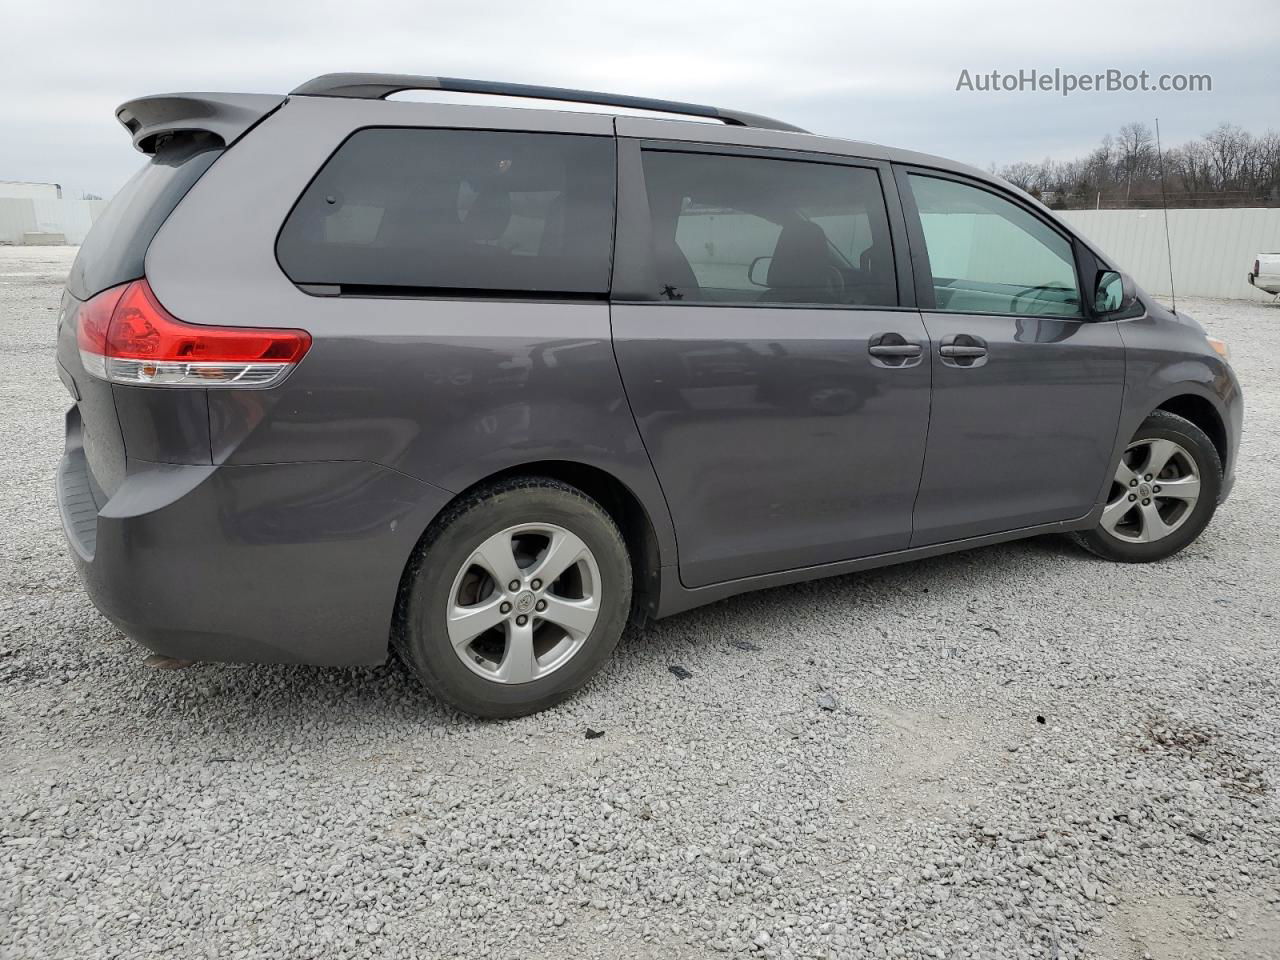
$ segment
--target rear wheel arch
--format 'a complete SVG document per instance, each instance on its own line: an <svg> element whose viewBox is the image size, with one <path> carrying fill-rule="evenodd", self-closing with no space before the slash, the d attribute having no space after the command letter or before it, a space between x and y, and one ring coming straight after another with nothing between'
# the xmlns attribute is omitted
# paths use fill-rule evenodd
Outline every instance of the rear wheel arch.
<svg viewBox="0 0 1280 960"><path fill-rule="evenodd" d="M572 486L597 502L616 524L624 539L631 562L633 587L632 618L652 617L658 608L662 560L659 539L648 510L636 494L624 483L604 469L577 461L544 460L519 464L488 475L461 490L438 512L437 517L446 516L454 504L469 497L478 490L514 478L550 478ZM432 531L433 522L423 533L406 560L399 583L393 630L399 630L404 600L409 584L409 575L420 546Z"/></svg>

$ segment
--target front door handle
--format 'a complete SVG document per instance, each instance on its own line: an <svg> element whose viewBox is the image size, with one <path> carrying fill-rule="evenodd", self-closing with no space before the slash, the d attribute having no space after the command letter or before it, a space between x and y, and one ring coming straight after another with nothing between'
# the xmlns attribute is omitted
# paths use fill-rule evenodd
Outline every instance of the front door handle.
<svg viewBox="0 0 1280 960"><path fill-rule="evenodd" d="M915 366L919 363L924 353L924 348L920 343L907 341L901 334L890 332L877 335L869 339L868 352L872 358L873 365L896 368Z"/></svg>
<svg viewBox="0 0 1280 960"><path fill-rule="evenodd" d="M943 337L939 347L939 355L945 365L963 368L970 368L985 365L988 355L987 343L981 338L967 334L956 334Z"/></svg>

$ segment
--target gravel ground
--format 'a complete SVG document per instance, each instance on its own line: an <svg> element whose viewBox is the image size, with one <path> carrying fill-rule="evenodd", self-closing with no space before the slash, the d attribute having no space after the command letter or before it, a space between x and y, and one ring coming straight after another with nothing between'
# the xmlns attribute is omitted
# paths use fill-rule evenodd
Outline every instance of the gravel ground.
<svg viewBox="0 0 1280 960"><path fill-rule="evenodd" d="M156 670L88 604L67 559L52 492L66 396L52 370L55 309L72 250L0 248L0 439L0 955L19 957L702 957L725 954L776 957L1264 958L1280 956L1280 632L1276 628L1280 528L1267 491L1280 489L1280 306L1188 300L1184 306L1232 344L1248 396L1247 436L1236 492L1202 539L1172 561L1142 568L1104 563L1053 537L738 598L629 632L605 674L566 706L501 725L457 717L429 699L399 665L357 670L199 665L180 671Z"/></svg>

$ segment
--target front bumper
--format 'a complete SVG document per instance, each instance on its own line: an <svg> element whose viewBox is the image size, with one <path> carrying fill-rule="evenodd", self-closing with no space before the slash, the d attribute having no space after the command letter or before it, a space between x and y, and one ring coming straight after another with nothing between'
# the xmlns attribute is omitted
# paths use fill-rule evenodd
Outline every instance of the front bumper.
<svg viewBox="0 0 1280 960"><path fill-rule="evenodd" d="M1226 380L1225 389L1219 389L1219 397L1223 408L1227 438L1228 457L1223 465L1224 473L1219 502L1225 502L1233 490L1236 477L1236 469L1243 432L1244 404L1241 386L1233 368L1227 363L1225 367Z"/></svg>
<svg viewBox="0 0 1280 960"><path fill-rule="evenodd" d="M244 466L182 465L129 461L125 481L108 500L94 487L81 446L77 411L68 413L67 447L57 475L59 507L77 569L94 604L125 633L157 653L184 659L238 662L286 662L331 665L369 664L384 661L400 577L419 536L450 495L445 491L376 464L345 461Z"/></svg>

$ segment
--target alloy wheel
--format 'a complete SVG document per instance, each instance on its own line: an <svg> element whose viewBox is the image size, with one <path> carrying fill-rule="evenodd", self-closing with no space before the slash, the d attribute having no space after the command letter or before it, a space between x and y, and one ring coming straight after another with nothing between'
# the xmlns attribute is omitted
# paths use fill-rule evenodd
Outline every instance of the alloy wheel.
<svg viewBox="0 0 1280 960"><path fill-rule="evenodd" d="M1191 515L1199 499L1201 486L1199 469L1193 456L1180 443L1162 438L1136 440L1126 448L1116 472L1101 520L1102 529L1117 539L1134 543L1149 543L1164 539L1183 525Z"/></svg>
<svg viewBox="0 0 1280 960"><path fill-rule="evenodd" d="M563 527L549 523L526 523L504 529L481 542L456 574L449 596L446 624L454 654L472 671L494 683L519 684L541 679L564 665L582 649L601 611L601 578L596 560L582 539Z"/></svg>

